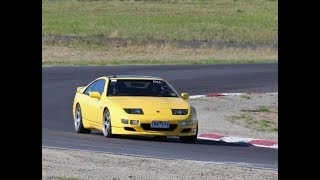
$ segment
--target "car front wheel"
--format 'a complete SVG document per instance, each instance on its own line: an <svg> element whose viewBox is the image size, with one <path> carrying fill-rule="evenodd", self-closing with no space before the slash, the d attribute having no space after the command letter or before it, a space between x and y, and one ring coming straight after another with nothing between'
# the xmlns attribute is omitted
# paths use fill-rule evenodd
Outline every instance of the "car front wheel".
<svg viewBox="0 0 320 180"><path fill-rule="evenodd" d="M180 137L180 141L184 143L193 143L197 140L198 130L198 126L197 124L196 133L196 134L192 136L182 136Z"/></svg>
<svg viewBox="0 0 320 180"><path fill-rule="evenodd" d="M111 126L111 118L110 113L108 109L107 108L104 112L102 122L102 131L104 136L110 138L112 137Z"/></svg>

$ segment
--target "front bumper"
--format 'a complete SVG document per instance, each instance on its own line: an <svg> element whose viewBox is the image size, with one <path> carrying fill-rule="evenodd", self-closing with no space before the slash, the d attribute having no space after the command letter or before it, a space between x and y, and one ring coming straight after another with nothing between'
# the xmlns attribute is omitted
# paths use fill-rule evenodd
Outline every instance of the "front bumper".
<svg viewBox="0 0 320 180"><path fill-rule="evenodd" d="M168 129L160 129L150 128L150 122L142 122L137 125L134 125L126 124L122 127L112 127L112 134L134 135L157 136L191 136L196 135L198 121L193 121L193 124L189 126L180 126L180 122L178 121L169 121L170 123L170 128Z"/></svg>

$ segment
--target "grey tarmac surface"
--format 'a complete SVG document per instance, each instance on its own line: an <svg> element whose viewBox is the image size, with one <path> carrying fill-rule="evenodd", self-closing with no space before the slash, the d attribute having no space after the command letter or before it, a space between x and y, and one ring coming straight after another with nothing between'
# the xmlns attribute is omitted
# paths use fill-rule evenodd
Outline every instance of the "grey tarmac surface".
<svg viewBox="0 0 320 180"><path fill-rule="evenodd" d="M99 151L114 154L130 154L138 156L151 157L169 159L182 159L221 163L262 168L278 169L278 150L233 144L200 140L193 144L185 144L181 143L175 138L171 138L162 141L147 137L121 137L110 139L105 139L100 132L94 132L90 134L76 134L73 129L72 108L73 97L77 86L82 86L87 84L96 78L105 75L129 74L159 76L167 80L180 92L187 92L191 95L203 94L215 92L278 92L278 64L246 64L238 65L174 65L118 66L66 67L43 67L42 93L42 142L43 146L57 147Z"/></svg>

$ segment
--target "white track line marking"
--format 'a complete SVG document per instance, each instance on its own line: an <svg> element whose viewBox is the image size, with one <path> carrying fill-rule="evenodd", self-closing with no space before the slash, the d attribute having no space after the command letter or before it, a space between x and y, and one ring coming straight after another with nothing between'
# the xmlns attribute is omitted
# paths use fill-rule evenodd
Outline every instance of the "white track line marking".
<svg viewBox="0 0 320 180"><path fill-rule="evenodd" d="M247 143L252 140L253 140L252 138L248 138L234 137L222 137L221 140L225 142L232 143Z"/></svg>
<svg viewBox="0 0 320 180"><path fill-rule="evenodd" d="M196 95L192 96L189 96L189 99L202 98L207 96L204 95Z"/></svg>
<svg viewBox="0 0 320 180"><path fill-rule="evenodd" d="M278 144L270 145L272 146L265 145L253 144L249 142L253 140L257 140L258 139L249 138L233 137L229 136L231 137L225 136L220 138L216 138L202 137L198 136L197 139L209 140L213 141L217 141L229 143L243 143L254 146L259 147L269 148L278 149Z"/></svg>
<svg viewBox="0 0 320 180"><path fill-rule="evenodd" d="M189 96L189 99L193 99L207 97L209 96L207 95L214 94L217 96L239 96L244 95L259 94L275 95L278 95L278 92L273 92L271 93L209 93L205 95L195 95Z"/></svg>

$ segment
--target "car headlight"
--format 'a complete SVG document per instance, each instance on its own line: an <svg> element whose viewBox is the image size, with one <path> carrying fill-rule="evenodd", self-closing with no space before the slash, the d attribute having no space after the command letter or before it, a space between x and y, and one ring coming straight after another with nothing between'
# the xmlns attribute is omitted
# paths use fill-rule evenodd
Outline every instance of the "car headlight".
<svg viewBox="0 0 320 180"><path fill-rule="evenodd" d="M128 124L128 119L121 119L121 122L124 124Z"/></svg>
<svg viewBox="0 0 320 180"><path fill-rule="evenodd" d="M188 109L172 109L172 115L187 115L188 113Z"/></svg>
<svg viewBox="0 0 320 180"><path fill-rule="evenodd" d="M143 110L142 109L132 108L124 108L124 111L129 114L143 114Z"/></svg>

